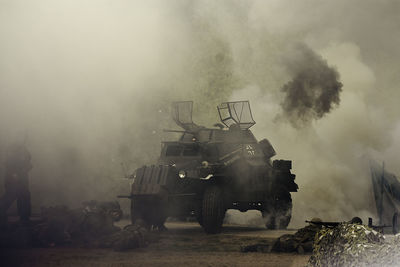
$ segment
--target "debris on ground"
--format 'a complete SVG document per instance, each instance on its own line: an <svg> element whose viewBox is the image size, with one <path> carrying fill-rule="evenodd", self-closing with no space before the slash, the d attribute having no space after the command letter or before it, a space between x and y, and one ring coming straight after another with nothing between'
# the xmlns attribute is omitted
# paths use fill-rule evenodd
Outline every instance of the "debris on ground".
<svg viewBox="0 0 400 267"><path fill-rule="evenodd" d="M272 248L272 245L268 244L258 243L258 244L243 246L241 247L240 251L244 253L251 252L257 252L266 253L270 253Z"/></svg>
<svg viewBox="0 0 400 267"><path fill-rule="evenodd" d="M147 227L141 223L137 223L133 225L128 225L123 228L123 230L114 233L110 235L104 237L98 240L97 243L98 246L104 248L112 248L117 251L122 251L136 248L145 247L148 245L149 241L148 236L149 238Z"/></svg>
<svg viewBox="0 0 400 267"><path fill-rule="evenodd" d="M119 220L122 216L122 211L119 206L118 202L104 202L91 201L84 202L82 207L77 209L70 209L65 206L59 206L42 208L41 214L42 222L32 227L32 239L35 246L52 246L63 245L73 243L85 244L90 243L93 239L119 231L119 227L114 226L114 222Z"/></svg>
<svg viewBox="0 0 400 267"><path fill-rule="evenodd" d="M28 226L12 225L5 231L0 231L0 247L49 247L60 246L111 247L117 250L123 250L145 246L146 244L147 228L142 224L128 225L122 230L113 224L122 218L122 211L119 206L118 202L104 202L91 201L84 202L82 207L77 209L70 209L65 206L58 206L42 208L40 221L33 222Z"/></svg>
<svg viewBox="0 0 400 267"><path fill-rule="evenodd" d="M19 226L19 227L9 230L11 229L2 229L0 232L0 251L2 247L3 248L8 247L17 248L27 248L31 246L32 246L32 244L31 231L29 227L25 226Z"/></svg>

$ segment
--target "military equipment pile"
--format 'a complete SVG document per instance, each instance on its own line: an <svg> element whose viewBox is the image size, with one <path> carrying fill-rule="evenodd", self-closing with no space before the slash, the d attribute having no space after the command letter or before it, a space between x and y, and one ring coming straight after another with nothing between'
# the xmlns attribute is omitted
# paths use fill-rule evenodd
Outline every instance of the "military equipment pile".
<svg viewBox="0 0 400 267"><path fill-rule="evenodd" d="M315 237L313 248L313 254L310 258L308 265L310 267L333 266L392 266L397 266L400 261L400 235L395 236L387 241L382 234L372 229L367 226L358 224L343 223L333 228L324 227L319 231Z"/></svg>
<svg viewBox="0 0 400 267"><path fill-rule="evenodd" d="M149 242L149 238L148 231L145 227L142 227L139 223L134 225L129 225L125 226L123 230L116 232L110 235L105 236L97 241L97 246L104 248L112 248L117 251L122 251L130 249L143 247L147 246Z"/></svg>

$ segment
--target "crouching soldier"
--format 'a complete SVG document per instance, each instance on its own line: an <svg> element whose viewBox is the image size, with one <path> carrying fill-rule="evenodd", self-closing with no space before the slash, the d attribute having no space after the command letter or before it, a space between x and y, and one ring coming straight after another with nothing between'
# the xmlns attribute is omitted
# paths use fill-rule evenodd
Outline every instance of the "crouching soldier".
<svg viewBox="0 0 400 267"><path fill-rule="evenodd" d="M30 219L31 211L29 184L29 172L32 168L31 161L31 156L29 152L23 144L13 144L6 150L5 161L5 175L4 179L5 183L5 193L0 200L0 224L4 227L7 222L7 211L14 201L17 200L18 213L22 224L28 224Z"/></svg>
<svg viewBox="0 0 400 267"><path fill-rule="evenodd" d="M278 239L273 246L272 249L273 252L297 252L303 254L308 252L312 252L313 248L313 244L315 236L322 228L322 220L318 218L313 218L308 226L300 229L294 234L287 234L280 237Z"/></svg>

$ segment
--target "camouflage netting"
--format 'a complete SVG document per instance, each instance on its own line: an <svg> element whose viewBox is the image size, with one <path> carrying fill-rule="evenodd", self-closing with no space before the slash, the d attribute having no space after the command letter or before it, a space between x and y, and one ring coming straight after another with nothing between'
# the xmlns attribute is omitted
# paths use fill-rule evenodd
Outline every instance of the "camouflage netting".
<svg viewBox="0 0 400 267"><path fill-rule="evenodd" d="M310 259L308 265L309 267L332 266L398 266L400 261L400 235L397 235L388 242L383 235L364 225L344 223L334 228L323 228L315 237L313 254Z"/></svg>

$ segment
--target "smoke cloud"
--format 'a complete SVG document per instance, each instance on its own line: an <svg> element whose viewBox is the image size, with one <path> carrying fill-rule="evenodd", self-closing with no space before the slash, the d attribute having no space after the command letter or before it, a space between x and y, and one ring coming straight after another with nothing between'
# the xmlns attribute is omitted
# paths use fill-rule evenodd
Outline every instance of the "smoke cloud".
<svg viewBox="0 0 400 267"><path fill-rule="evenodd" d="M281 90L285 95L283 102L281 104L284 114L295 127L300 123L308 123L313 119L320 119L327 113L329 113L334 106L339 104L342 85L339 80L339 75L336 70L328 66L327 62L304 44L295 46L296 51L296 55L288 55L286 64L289 72L294 78L284 85Z"/></svg>
<svg viewBox="0 0 400 267"><path fill-rule="evenodd" d="M111 199L128 192L129 182L123 179L122 162L128 172L144 164L153 162L158 156L161 141L170 138L162 133L162 128L174 128L169 112L169 102L176 100L195 100L194 122L211 127L217 120L216 104L228 100L250 100L256 124L252 129L258 139L269 138L278 154L275 158L292 159L300 190L294 194L293 227L303 225L305 220L316 216L326 220L345 220L357 215L364 219L370 215L368 170L358 160L366 154L385 162L385 166L394 173L400 173L397 154L400 147L399 89L400 79L400 34L399 1L379 1L368 0L323 2L315 0L295 1L206 1L132 1L114 0L53 1L3 0L0 4L0 156L9 142L25 139L32 154L34 167L31 172L31 191L34 212L42 205L66 204L74 206L87 199ZM306 127L297 127L274 118L283 113L292 123ZM303 92L298 102L286 98L296 92ZM296 52L292 47L299 43L306 44ZM304 86L299 79L312 85Z"/></svg>

